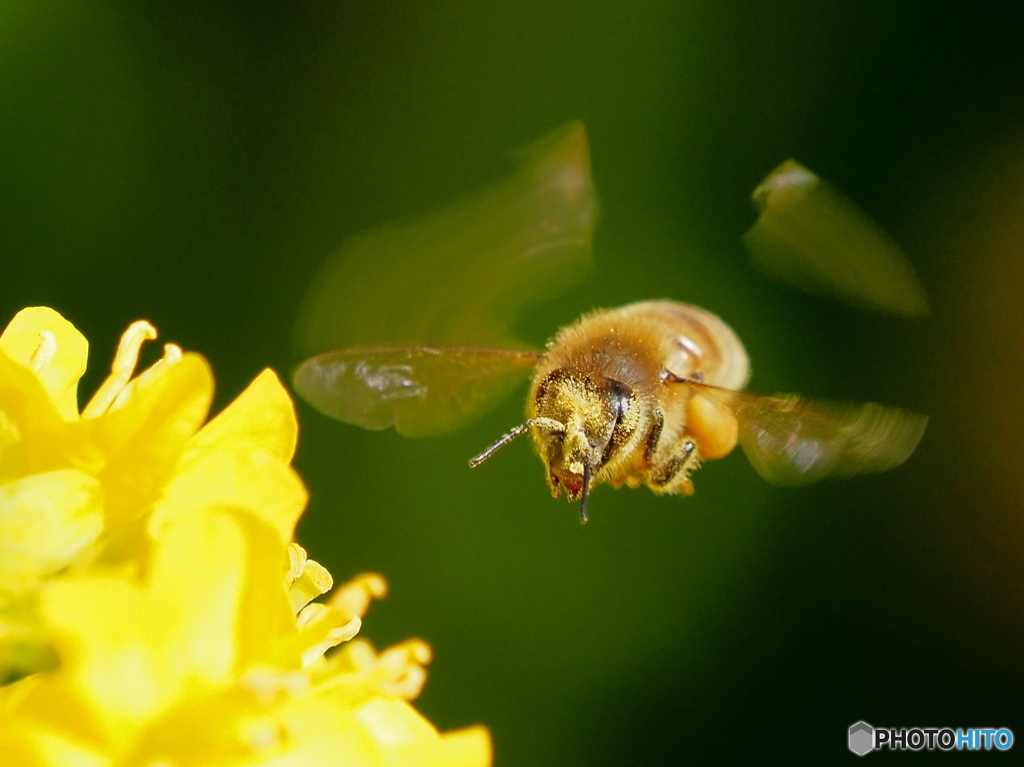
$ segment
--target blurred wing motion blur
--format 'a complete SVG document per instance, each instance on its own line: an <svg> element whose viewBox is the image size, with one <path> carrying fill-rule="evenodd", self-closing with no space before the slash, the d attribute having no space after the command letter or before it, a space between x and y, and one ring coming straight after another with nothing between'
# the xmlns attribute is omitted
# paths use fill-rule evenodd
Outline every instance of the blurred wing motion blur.
<svg viewBox="0 0 1024 767"><path fill-rule="evenodd" d="M843 194L796 161L787 159L754 190L753 199L760 215L743 239L754 263L776 279L808 291L834 297L855 306L897 316L924 316L930 313L925 290L907 257L890 236Z"/></svg>
<svg viewBox="0 0 1024 767"><path fill-rule="evenodd" d="M791 486L809 484L828 476L841 477L886 471L904 463L915 450L923 435L928 420L927 416L873 403L851 403L808 400L794 396L767 397L745 392L737 392L696 384L699 390L727 406L735 413L739 427L739 441L752 465L761 476L774 484Z"/></svg>
<svg viewBox="0 0 1024 767"><path fill-rule="evenodd" d="M369 430L382 430L394 425L399 433L409 437L422 437L445 433L465 423L498 401L530 373L540 356L537 352L394 344L375 347L351 347L319 355L304 362L294 373L294 386L306 401L325 415Z"/></svg>
<svg viewBox="0 0 1024 767"><path fill-rule="evenodd" d="M481 415L528 374L539 355L514 338L509 326L524 305L561 291L581 278L590 264L592 235L597 213L585 129L574 122L522 152L520 169L508 179L420 217L389 223L348 240L320 269L304 301L294 334L297 357L307 357L294 374L295 389L306 401L327 415L365 428L382 429L392 425L409 437L447 432Z"/></svg>

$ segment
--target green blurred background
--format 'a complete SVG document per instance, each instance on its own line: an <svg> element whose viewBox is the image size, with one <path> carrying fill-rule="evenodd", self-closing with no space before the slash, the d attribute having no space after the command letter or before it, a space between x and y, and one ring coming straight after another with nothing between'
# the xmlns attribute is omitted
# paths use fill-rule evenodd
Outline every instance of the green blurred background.
<svg viewBox="0 0 1024 767"><path fill-rule="evenodd" d="M576 117L587 124L603 213L595 243L596 269L585 286L531 314L523 329L537 344L586 308L668 296L708 307L732 323L752 354L754 389L891 403L932 414L923 444L907 466L887 474L787 491L764 484L738 453L699 471L693 498L658 498L644 489L594 492L591 525L580 527L575 508L549 498L540 464L523 441L472 473L465 460L521 418L522 396L456 436L419 442L333 423L300 405L301 441L296 463L313 495L299 538L339 578L370 568L387 574L392 594L369 614L364 633L380 646L415 634L430 640L437 654L420 708L443 729L483 722L494 732L497 765L834 763L856 759L846 749L846 727L861 718L880 726L1008 726L1024 738L1024 537L1021 385L1024 315L1024 23L1016 3L817 2L468 3L439 0L206 3L0 2L0 316L32 304L51 304L93 341L86 392L101 378L122 328L146 317L169 339L208 355L218 376L220 407L265 366L289 369L291 326L302 294L320 263L344 238L397 215L415 214L489 181L509 168L508 153ZM861 203L906 248L929 290L934 316L913 322L871 316L770 283L749 267L739 237L755 218L748 194L767 172L793 155Z"/></svg>

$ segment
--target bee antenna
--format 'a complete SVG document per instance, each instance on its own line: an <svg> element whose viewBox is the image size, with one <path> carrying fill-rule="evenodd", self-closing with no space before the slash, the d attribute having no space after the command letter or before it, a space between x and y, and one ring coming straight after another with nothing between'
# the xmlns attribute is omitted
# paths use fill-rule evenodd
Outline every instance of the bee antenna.
<svg viewBox="0 0 1024 767"><path fill-rule="evenodd" d="M591 475L591 467L589 463L585 463L584 469L580 508L580 518L581 524L586 524L588 520L586 513L586 505L588 499Z"/></svg>
<svg viewBox="0 0 1024 767"><path fill-rule="evenodd" d="M565 425L553 419L542 417L537 417L517 426L505 434L481 453L469 460L469 467L475 468L485 461L499 449L527 431L535 425L559 433L567 431Z"/></svg>

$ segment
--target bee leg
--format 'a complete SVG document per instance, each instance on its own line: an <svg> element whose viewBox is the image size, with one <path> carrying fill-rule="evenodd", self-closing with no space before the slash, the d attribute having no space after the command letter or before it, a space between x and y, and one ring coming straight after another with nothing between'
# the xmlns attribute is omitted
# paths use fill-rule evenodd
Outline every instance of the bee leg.
<svg viewBox="0 0 1024 767"><path fill-rule="evenodd" d="M689 472L696 468L699 463L698 451L695 442L686 438L682 443L680 452L652 470L648 479L648 484L657 491L673 493L681 491L687 494L692 494L693 488L688 476Z"/></svg>
<svg viewBox="0 0 1024 767"><path fill-rule="evenodd" d="M653 422L649 431L646 437L646 444L644 457L647 464L650 465L656 452L658 442L660 438L664 425L664 415L660 408L653 411Z"/></svg>

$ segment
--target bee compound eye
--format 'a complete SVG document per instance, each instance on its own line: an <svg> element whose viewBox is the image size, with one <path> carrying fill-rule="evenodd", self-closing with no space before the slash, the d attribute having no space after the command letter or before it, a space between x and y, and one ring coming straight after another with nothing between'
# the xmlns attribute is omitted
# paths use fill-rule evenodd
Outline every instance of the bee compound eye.
<svg viewBox="0 0 1024 767"><path fill-rule="evenodd" d="M611 389L613 405L615 410L618 415L622 415L626 413L629 408L633 395L632 389L624 383L615 380L611 380Z"/></svg>

